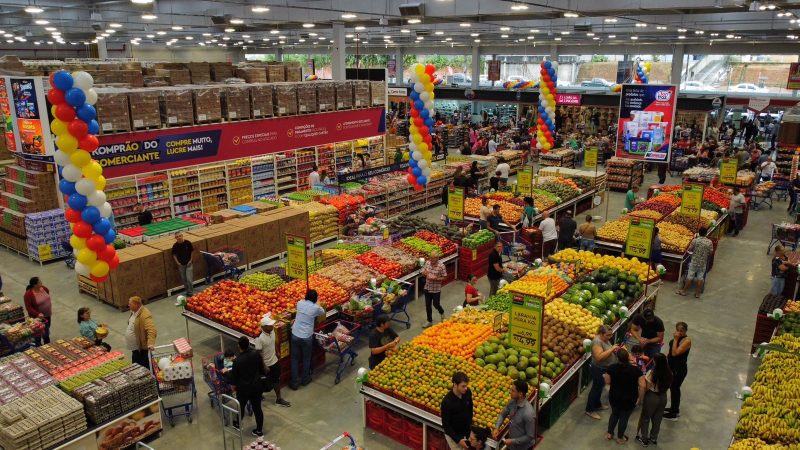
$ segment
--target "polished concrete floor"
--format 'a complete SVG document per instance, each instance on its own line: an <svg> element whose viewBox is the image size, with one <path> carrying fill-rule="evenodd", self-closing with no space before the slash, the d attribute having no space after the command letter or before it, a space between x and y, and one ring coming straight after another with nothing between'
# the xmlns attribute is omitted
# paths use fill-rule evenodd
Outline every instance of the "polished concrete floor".
<svg viewBox="0 0 800 450"><path fill-rule="evenodd" d="M681 421L663 423L659 444L660 448L686 450L695 447L705 450L719 450L727 447L737 419L740 401L735 398L735 392L750 381L757 363L749 354L757 307L769 288L769 258L765 253L770 234L770 223L786 220L785 203L777 202L774 209L751 212L748 226L738 238L727 238L721 244L702 299L676 296L674 283L666 283L658 296L657 313L670 331L677 321L687 321L694 344L689 363L689 375L684 384ZM276 407L273 394L266 394L264 435L286 450L313 450L321 447L344 431L352 433L360 445L370 450L394 449L402 446L365 428L362 417L362 400L354 380L356 368L367 364L366 339L362 339L356 367L347 370L340 384L334 384L336 358L329 356L326 365L314 375L314 382L298 391L285 390L284 396L293 403L290 408ZM95 320L110 324L111 333L107 341L115 348L124 348L123 336L128 315L77 292L74 273L59 261L40 267L15 254L0 250L0 272L5 283L5 293L20 301L29 277L40 276L51 291L54 303L53 338L69 338L77 335L76 310L82 306L91 306ZM179 418L174 428L166 424L163 433L149 444L157 450L184 448L199 450L223 449L220 414L211 407L206 396L209 389L203 382L199 366L200 357L219 351L219 335L193 323L188 330L194 347L196 378L199 391L193 424ZM607 413L600 422L583 415L584 392L553 427L545 432L541 450L613 448L618 445L604 440ZM172 297L147 305L154 314L158 330L158 344L165 344L186 335L187 327ZM420 333L424 317L424 302L420 299L409 306L413 324L409 330L394 327L405 341ZM444 288L442 303L448 311L463 302L463 283L457 281ZM608 211L612 218L618 216L623 204L623 193L611 193ZM440 207L422 213L436 221L444 209ZM605 216L606 204L594 209L593 214ZM629 434L633 436L637 412L630 421ZM485 277L479 284L481 292L489 292ZM245 419L246 433L252 428L252 418ZM655 182L654 174L647 174L647 182ZM631 441L627 446L639 446Z"/></svg>

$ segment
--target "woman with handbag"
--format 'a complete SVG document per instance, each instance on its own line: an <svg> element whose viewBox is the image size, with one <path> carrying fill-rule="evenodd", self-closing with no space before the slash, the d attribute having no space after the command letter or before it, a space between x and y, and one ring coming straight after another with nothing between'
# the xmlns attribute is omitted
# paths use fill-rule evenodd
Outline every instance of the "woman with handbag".
<svg viewBox="0 0 800 450"><path fill-rule="evenodd" d="M242 418L249 402L255 415L256 427L252 431L252 435L258 437L263 436L263 412L261 406L262 384L261 378L262 372L262 360L258 353L250 349L250 343L247 337L243 336L238 339L239 354L234 361L228 376L228 382L236 387L236 397L240 404ZM232 424L236 428L240 428L239 422Z"/></svg>

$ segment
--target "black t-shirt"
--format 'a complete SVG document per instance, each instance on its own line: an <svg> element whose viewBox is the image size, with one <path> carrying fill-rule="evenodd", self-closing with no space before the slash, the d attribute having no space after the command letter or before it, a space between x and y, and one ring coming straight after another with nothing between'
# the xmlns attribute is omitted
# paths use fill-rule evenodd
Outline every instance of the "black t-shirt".
<svg viewBox="0 0 800 450"><path fill-rule="evenodd" d="M369 339L369 347L370 349L384 346L391 342L398 337L397 333L392 329L390 328L383 332L375 329L371 332ZM371 354L369 357L369 366L371 370L386 358L386 352L376 354Z"/></svg>
<svg viewBox="0 0 800 450"><path fill-rule="evenodd" d="M563 217L559 223L559 241L565 243L571 243L577 228L577 223L571 218L567 217Z"/></svg>
<svg viewBox="0 0 800 450"><path fill-rule="evenodd" d="M182 265L186 265L191 262L193 249L192 243L187 240L185 240L181 243L176 242L172 248L172 254L177 258L178 262Z"/></svg>
<svg viewBox="0 0 800 450"><path fill-rule="evenodd" d="M499 189L499 183L500 179L498 176L494 175L495 176L490 177L490 189L494 189L496 191L500 190Z"/></svg>
<svg viewBox="0 0 800 450"><path fill-rule="evenodd" d="M641 329L641 336L646 339L655 338L659 332L665 332L663 321L659 318L655 316L653 321L648 323L645 319L642 314L638 314L633 317L632 322L635 325L639 326Z"/></svg>
<svg viewBox="0 0 800 450"><path fill-rule="evenodd" d="M468 178L462 174L454 178L454 179L453 183L455 187L467 188L468 187L470 182Z"/></svg>
<svg viewBox="0 0 800 450"><path fill-rule="evenodd" d="M496 250L492 250L489 256L488 261L489 266L488 267L487 277L492 280L498 280L502 278L502 271L498 271L494 268L496 263L502 267L502 259L500 254Z"/></svg>
<svg viewBox="0 0 800 450"><path fill-rule="evenodd" d="M151 212L146 210L144 211L139 213L138 216L138 222L140 226L151 224L153 220L153 216Z"/></svg>
<svg viewBox="0 0 800 450"><path fill-rule="evenodd" d="M462 439L469 438L473 415L473 402L470 389L459 399L451 390L442 400L440 408L443 428L446 434L457 443Z"/></svg>
<svg viewBox="0 0 800 450"><path fill-rule="evenodd" d="M612 365L607 369L607 373L611 379L609 394L609 402L614 407L625 409L630 409L634 407L638 396L638 379L643 375L640 369L626 362L627 363L616 363Z"/></svg>
<svg viewBox="0 0 800 450"><path fill-rule="evenodd" d="M779 266L785 262L777 256L772 259L772 265L771 276L779 278L786 278L786 272L780 270Z"/></svg>

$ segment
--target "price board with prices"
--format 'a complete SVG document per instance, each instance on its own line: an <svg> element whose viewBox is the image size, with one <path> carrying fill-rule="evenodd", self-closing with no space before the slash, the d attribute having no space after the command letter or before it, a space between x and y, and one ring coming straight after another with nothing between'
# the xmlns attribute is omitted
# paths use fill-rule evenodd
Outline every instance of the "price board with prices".
<svg viewBox="0 0 800 450"><path fill-rule="evenodd" d="M516 348L529 350L539 355L541 352L541 340L543 323L542 321L544 300L534 296L518 293L512 293L512 303L510 312L509 329L510 344Z"/></svg>
<svg viewBox="0 0 800 450"><path fill-rule="evenodd" d="M448 192L448 218L451 220L464 221L464 188L450 186Z"/></svg>
<svg viewBox="0 0 800 450"><path fill-rule="evenodd" d="M598 155L598 147L587 147L584 151L584 168L588 169L593 168L597 169Z"/></svg>
<svg viewBox="0 0 800 450"><path fill-rule="evenodd" d="M308 275L307 264L307 255L306 248L307 240L303 237L287 234L286 237L287 261L286 266L286 273L289 277L297 279L306 280Z"/></svg>
<svg viewBox="0 0 800 450"><path fill-rule="evenodd" d="M736 180L738 168L738 159L734 158L724 158L720 166L720 182L723 184L732 185L736 183Z"/></svg>
<svg viewBox="0 0 800 450"><path fill-rule="evenodd" d="M701 214L703 197L704 195L704 186L696 184L684 184L683 187L681 207L680 213L692 217L699 217Z"/></svg>
<svg viewBox="0 0 800 450"><path fill-rule="evenodd" d="M533 174L531 166L523 166L518 172L517 176L518 184L518 188L519 192L529 195L532 191L533 185Z"/></svg>
<svg viewBox="0 0 800 450"><path fill-rule="evenodd" d="M651 247L655 223L654 219L638 218L632 217L629 224L628 233L625 244L625 254L632 257L636 257L642 259L650 259Z"/></svg>

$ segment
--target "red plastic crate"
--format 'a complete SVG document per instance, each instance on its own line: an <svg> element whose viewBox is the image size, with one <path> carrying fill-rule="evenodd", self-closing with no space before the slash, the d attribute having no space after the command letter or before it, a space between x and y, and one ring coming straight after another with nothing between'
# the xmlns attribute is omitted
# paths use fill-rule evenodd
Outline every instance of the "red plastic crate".
<svg viewBox="0 0 800 450"><path fill-rule="evenodd" d="M403 426L396 427L391 425L387 426L387 432L388 430L387 436L391 438L401 444L405 444L407 441L405 437L405 434Z"/></svg>
<svg viewBox="0 0 800 450"><path fill-rule="evenodd" d="M387 409L385 418L387 426L401 429L402 431L403 425L403 420L402 416L395 412Z"/></svg>
<svg viewBox="0 0 800 450"><path fill-rule="evenodd" d="M423 450L423 425L420 423L410 419L406 419L404 423L406 428L405 431L405 435L406 445L416 450Z"/></svg>
<svg viewBox="0 0 800 450"><path fill-rule="evenodd" d="M386 409L371 401L366 401L366 411L367 427L372 429L377 432L383 434L387 433L385 428L386 420Z"/></svg>
<svg viewBox="0 0 800 450"><path fill-rule="evenodd" d="M428 428L428 438L427 443L428 445L427 450L449 450L450 448L447 442L443 433L439 431L434 429Z"/></svg>

